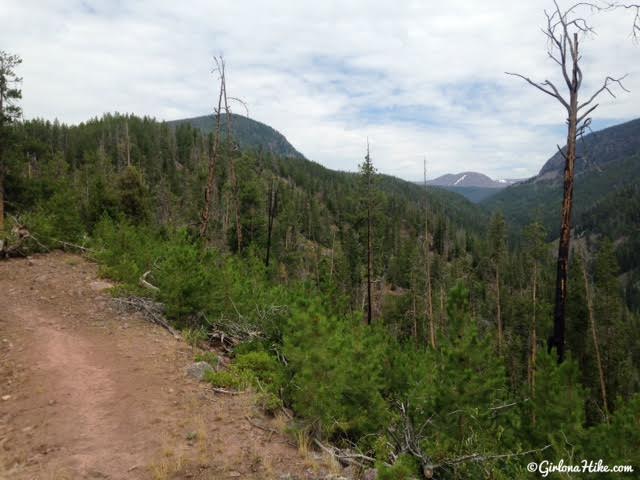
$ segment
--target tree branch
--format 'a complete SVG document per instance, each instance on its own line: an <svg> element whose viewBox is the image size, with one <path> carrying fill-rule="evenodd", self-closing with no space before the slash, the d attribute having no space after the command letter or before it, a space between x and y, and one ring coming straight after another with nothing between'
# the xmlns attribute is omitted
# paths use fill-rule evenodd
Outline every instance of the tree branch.
<svg viewBox="0 0 640 480"><path fill-rule="evenodd" d="M435 467L441 467L445 465L454 466L462 463L475 462L481 462L509 458L517 456L522 456L535 453L539 453L551 447L550 443L544 447L523 452L515 452L504 454L487 455L485 454L475 454L465 455L454 459L446 460L440 465L436 465Z"/></svg>
<svg viewBox="0 0 640 480"><path fill-rule="evenodd" d="M627 76L629 74L625 74L625 75L619 78L615 78L607 76L601 88L599 89L591 96L589 100L585 102L578 106L578 110L579 110L587 106L596 99L599 95L605 91L609 93L613 98L616 98L615 94L611 91L610 86L612 84L616 84L624 91L628 93L631 92L625 88L622 82Z"/></svg>
<svg viewBox="0 0 640 480"><path fill-rule="evenodd" d="M505 74L521 78L531 85L535 87L545 93L557 99L565 108L569 109L569 105L566 101L560 94L558 90L553 83L548 80L546 80L540 84L533 81L529 78L517 73L505 72ZM545 86L550 87L550 90L543 87Z"/></svg>

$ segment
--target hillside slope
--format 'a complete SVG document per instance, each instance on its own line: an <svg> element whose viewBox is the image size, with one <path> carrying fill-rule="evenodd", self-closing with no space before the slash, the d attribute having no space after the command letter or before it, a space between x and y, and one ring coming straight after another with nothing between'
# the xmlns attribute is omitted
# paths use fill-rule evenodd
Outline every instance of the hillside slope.
<svg viewBox="0 0 640 480"><path fill-rule="evenodd" d="M584 236L593 253L597 250L597 244L606 238L613 240L628 307L640 311L640 258L637 253L640 249L640 223L637 186L640 181L640 119L587 135L579 144L579 152L582 156L577 160L574 190L573 215L574 236ZM544 165L537 176L524 182L511 186L484 200L481 205L491 211L502 211L514 230L518 231L534 220L542 221L549 233L549 241L557 238L560 226L560 213L563 194L562 178L564 166L560 154L556 152Z"/></svg>
<svg viewBox="0 0 640 480"><path fill-rule="evenodd" d="M598 171L608 168L609 164L628 158L640 152L640 118L585 135L583 139L579 140L577 147L577 159L575 169L577 175L590 171ZM561 180L564 169L564 160L560 153L556 152L543 166L534 181Z"/></svg>
<svg viewBox="0 0 640 480"><path fill-rule="evenodd" d="M576 164L576 172L574 206L574 220L610 193L640 180L640 118L629 122L587 135L578 143L578 152L580 156ZM542 220L552 236L556 236L559 229L559 215L562 196L562 179L564 166L561 155L557 152L544 165L537 176L507 188L482 202L482 206L491 211L501 210L514 226L521 227L535 219Z"/></svg>
<svg viewBox="0 0 640 480"><path fill-rule="evenodd" d="M298 158L305 158L302 154L296 150L280 132L265 124L242 115L232 114L232 124L234 137L242 149L256 149L260 148L279 156ZM189 124L194 128L198 129L205 133L213 132L215 125L215 119L214 115L201 116L170 121L167 122L168 125L175 128L181 125ZM224 113L221 118L221 122L222 132L226 132L226 127L227 117Z"/></svg>

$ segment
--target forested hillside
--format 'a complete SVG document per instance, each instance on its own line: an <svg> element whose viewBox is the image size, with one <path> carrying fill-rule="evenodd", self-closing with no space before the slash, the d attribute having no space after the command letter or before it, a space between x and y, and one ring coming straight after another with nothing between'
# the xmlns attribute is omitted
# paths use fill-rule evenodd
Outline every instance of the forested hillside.
<svg viewBox="0 0 640 480"><path fill-rule="evenodd" d="M608 239L614 242L617 260L623 274L621 280L630 308L638 310L640 262L635 254L637 233L640 221L634 214L635 188L640 179L640 119L587 135L578 144L581 155L576 166L575 195L573 214L575 221L574 236L584 238L590 252L597 251L602 242ZM548 240L553 240L557 238L560 225L558 221L562 199L562 168L559 163L560 156L557 152L541 169L539 175L529 180L507 188L482 202L482 206L493 212L501 211L508 221L517 228L535 220L542 222L549 232Z"/></svg>
<svg viewBox="0 0 640 480"><path fill-rule="evenodd" d="M287 157L304 158L304 156L295 149L282 134L269 126L245 116L234 114L230 114L233 126L234 138L243 149L262 149L268 152L281 157ZM213 132L216 126L216 120L214 115L206 115L202 116L177 120L172 120L167 122L170 127L176 127L187 124L207 134ZM221 114L221 129L223 136L227 130L227 114Z"/></svg>
<svg viewBox="0 0 640 480"><path fill-rule="evenodd" d="M149 119L115 114L72 126L41 120L18 122L7 131L11 139L3 156L6 168L7 241L25 254L55 248L82 248L101 265L103 274L121 283L120 294L150 296L163 304L168 319L195 341L234 347L235 362L231 368L208 377L215 386L230 389L253 385L262 391L265 409L293 408L299 431L342 448L355 448L379 469L380 478L403 478L416 472L435 470L440 478L474 478L492 464L495 478L527 478L522 456L561 459L567 448L578 448L582 454L620 464L637 462L638 429L631 427L640 407L638 398L640 350L635 338L640 321L626 308L616 279L619 270L611 249L605 249L587 266L577 260L572 271L575 294L570 298L568 348L571 360L559 365L545 352L544 339L550 327L553 263L544 228L535 222L521 231L523 247L515 250L507 242L507 227L501 214L488 219L477 207L454 193L423 187L379 174L365 161L361 173L337 173L298 156L279 156L264 146L239 150L230 142L222 142L215 164L210 227L203 238L199 229L214 136L186 124L172 126ZM600 326L599 346L605 351L606 402L604 406L588 331L587 293ZM589 292L584 289L583 268L587 273Z"/></svg>

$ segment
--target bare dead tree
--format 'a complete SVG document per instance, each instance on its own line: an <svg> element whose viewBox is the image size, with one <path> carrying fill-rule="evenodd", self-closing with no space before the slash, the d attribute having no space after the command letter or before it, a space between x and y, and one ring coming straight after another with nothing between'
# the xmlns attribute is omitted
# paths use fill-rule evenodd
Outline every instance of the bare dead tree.
<svg viewBox="0 0 640 480"><path fill-rule="evenodd" d="M201 213L200 236L205 239L210 220L210 212L213 194L214 193L217 158L219 151L221 128L221 114L224 91L224 83L223 79L225 74L224 69L224 61L222 57L216 58L214 60L216 64L214 71L219 74L220 79L220 83L217 108L215 108L216 125L213 135L213 143L210 149L208 167L208 173L207 184L205 190L205 202Z"/></svg>
<svg viewBox="0 0 640 480"><path fill-rule="evenodd" d="M236 243L237 251L240 251L242 247L242 226L240 216L240 210L239 187L236 171L235 160L239 155L240 151L239 146L234 142L232 132L232 113L228 103L230 99L240 101L246 108L246 104L234 97L227 97L226 79L226 75L223 75L221 81L223 88L223 96L226 125L226 149L229 156L229 166L231 185L233 197L235 222L236 228ZM221 58L223 71L224 69L224 62Z"/></svg>
<svg viewBox="0 0 640 480"><path fill-rule="evenodd" d="M565 312L568 288L568 262L569 256L573 197L577 139L590 126L592 113L599 106L595 102L601 94L607 93L614 97L613 88L618 87L626 91L622 82L625 76L615 78L608 75L601 86L585 101L579 103L579 94L583 79L581 64L582 56L580 48L580 41L584 36L594 33L594 29L580 13L587 9L594 11L602 11L608 8L606 4L583 2L577 3L562 11L556 0L554 0L554 10L545 12L547 24L542 30L548 41L547 56L557 64L566 85L566 95L562 94L554 82L547 79L539 83L521 74L506 72L506 74L519 77L535 88L556 99L567 111L567 140L566 151L558 146L558 150L565 161L560 235L557 260L556 288L553 332L548 341L549 350L556 349L558 360L560 364L564 359L565 329Z"/></svg>

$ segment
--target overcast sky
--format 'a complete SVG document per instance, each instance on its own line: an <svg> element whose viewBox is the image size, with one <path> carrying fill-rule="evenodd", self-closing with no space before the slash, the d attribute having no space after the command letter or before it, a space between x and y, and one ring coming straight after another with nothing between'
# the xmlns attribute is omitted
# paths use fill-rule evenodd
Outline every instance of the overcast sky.
<svg viewBox="0 0 640 480"><path fill-rule="evenodd" d="M519 178L534 175L563 139L564 112L557 101L502 73L513 70L540 79L559 79L554 65L546 56L546 44L540 29L544 22L543 9L552 7L552 1L474 0L368 1L225 0L180 1L2 0L0 10L0 48L23 57L23 104L25 118L44 117L74 124L109 111L128 112L168 120L211 113L216 96L216 79L211 73L213 54L225 54L229 94L247 101L251 117L278 129L304 155L333 169L354 170L362 160L367 136L371 142L372 158L380 171L410 180L422 178L422 156L427 155L430 179L446 172L479 171L496 178ZM632 18L627 11L594 16L592 22L599 35L583 40L585 93L597 88L607 74L630 74L625 84L632 92L619 94L617 99L604 98L593 119L596 129L640 116L640 48L630 40Z"/></svg>

